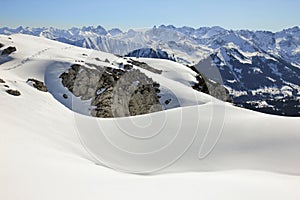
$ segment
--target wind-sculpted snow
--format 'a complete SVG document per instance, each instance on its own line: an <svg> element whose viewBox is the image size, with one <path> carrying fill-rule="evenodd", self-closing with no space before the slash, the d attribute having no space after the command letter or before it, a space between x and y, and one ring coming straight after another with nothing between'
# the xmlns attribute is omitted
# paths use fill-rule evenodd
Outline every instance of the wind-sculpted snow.
<svg viewBox="0 0 300 200"><path fill-rule="evenodd" d="M128 191L134 194L131 199L147 199L164 198L194 197L201 198L204 194L212 199L233 199L239 199L242 195L246 195L244 199L268 198L276 200L285 198L295 200L299 199L300 152L299 117L281 117L264 114L236 107L191 88L191 83L195 82L195 72L188 68L168 60L146 59L138 59L162 73L155 73L143 68L133 65L133 69L138 69L148 77L164 86L174 98L178 98L174 108L144 115L106 119L89 116L88 103L74 96L61 82L59 76L75 64L89 66L85 63L117 68L124 66L129 59L121 58L108 53L75 47L42 38L25 35L12 35L10 40L7 36L0 35L0 42L6 46L12 42L18 50L10 54L12 60L0 65L0 119L1 123L0 140L0 189L0 198L11 200L20 198L33 200L48 199L74 199L118 199L122 196L128 196ZM30 78L45 83L49 92L42 92L34 88L26 81ZM13 96L6 93L7 88L20 91L21 96ZM27 62L21 62L27 58L31 59ZM136 176L132 173L149 176Z"/></svg>

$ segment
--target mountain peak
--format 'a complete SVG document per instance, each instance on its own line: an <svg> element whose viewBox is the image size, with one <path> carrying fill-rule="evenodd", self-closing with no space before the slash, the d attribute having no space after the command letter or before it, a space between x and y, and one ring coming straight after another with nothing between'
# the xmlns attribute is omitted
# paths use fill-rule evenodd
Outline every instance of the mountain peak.
<svg viewBox="0 0 300 200"><path fill-rule="evenodd" d="M299 32L300 30L300 28L298 26L294 26L294 27L286 29L283 30L283 31L292 33L295 32Z"/></svg>
<svg viewBox="0 0 300 200"><path fill-rule="evenodd" d="M121 30L117 28L113 28L107 31L110 35L115 36L119 34L123 33L122 30Z"/></svg>

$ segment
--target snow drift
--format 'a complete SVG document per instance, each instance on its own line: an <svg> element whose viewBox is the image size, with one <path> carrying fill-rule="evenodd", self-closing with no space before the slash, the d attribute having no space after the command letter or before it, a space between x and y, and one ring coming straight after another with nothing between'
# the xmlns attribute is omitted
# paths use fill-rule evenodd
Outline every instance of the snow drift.
<svg viewBox="0 0 300 200"><path fill-rule="evenodd" d="M192 78L186 68L181 69L180 65L170 61L143 59L147 63L166 72L157 75L144 69L139 69L169 89L180 102L180 107L140 116L121 118L104 119L88 116L88 110L84 113L84 102L75 97L66 99L61 97L68 90L62 86L58 76L72 64L86 61L86 55L90 58L95 56L102 59L116 60L123 59L110 54L84 49L37 37L22 35L13 35L9 38L1 35L0 42L6 46L11 45L16 47L17 51L10 54L8 59L0 65L0 77L5 83L0 83L0 119L1 123L0 142L0 198L5 199L64 199L68 198L77 199L86 198L91 199L117 199L126 194L133 199L143 198L147 199L160 198L203 197L213 199L236 199L243 195L243 199L264 198L280 199L284 198L299 199L300 149L299 118L280 117L255 112L235 107L202 93L193 90L187 85ZM49 92L41 92L25 81L32 78L45 82ZM131 173L146 174L162 174L159 176L142 177L117 172L108 168ZM12 96L6 93L7 88L20 91L21 96ZM74 105L83 105L78 111L74 110Z"/></svg>

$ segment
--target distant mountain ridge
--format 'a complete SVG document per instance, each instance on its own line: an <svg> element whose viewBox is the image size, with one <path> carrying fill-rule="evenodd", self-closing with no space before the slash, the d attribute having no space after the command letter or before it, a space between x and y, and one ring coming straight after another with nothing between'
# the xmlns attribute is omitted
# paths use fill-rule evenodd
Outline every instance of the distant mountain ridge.
<svg viewBox="0 0 300 200"><path fill-rule="evenodd" d="M210 54L217 49L225 45L233 44L239 47L242 51L247 52L263 51L280 56L288 61L300 66L300 30L297 26L274 33L269 31L229 30L216 26L214 27L202 27L197 29L185 26L180 28L170 25L166 26L162 25L158 27L154 27L144 31L129 30L124 32L117 28L106 30L100 25L96 27L90 26L85 26L81 28L60 29L54 28L41 28L19 27L14 29L5 27L0 28L0 34L4 34L8 35L16 33L20 33L34 35L69 43L77 46L100 50L117 54L124 55L141 48L145 48L160 49L165 51L170 55L174 54L178 61L189 64L193 63L197 63L204 57Z"/></svg>
<svg viewBox="0 0 300 200"><path fill-rule="evenodd" d="M300 114L300 30L297 26L276 32L264 31L234 30L227 30L221 27L202 27L197 29L189 27L177 27L170 25L162 25L142 31L130 30L124 32L119 29L106 30L101 26L94 27L90 26L79 28L71 28L66 30L53 28L28 28L20 27L15 29L11 29L6 27L0 29L0 34L8 34L20 33L33 35L47 38L82 47L104 51L123 56L125 55L137 57L162 58L173 60L189 66L196 66L198 71L209 78L214 79L205 73L205 67L213 66L217 68L222 76L222 83L230 92L230 94L237 105L271 113L294 116Z"/></svg>
<svg viewBox="0 0 300 200"><path fill-rule="evenodd" d="M124 56L131 57L135 57L152 58L165 59L175 61L175 58L169 55L168 54L168 53L159 49L155 50L151 48L142 48L133 51L126 55Z"/></svg>

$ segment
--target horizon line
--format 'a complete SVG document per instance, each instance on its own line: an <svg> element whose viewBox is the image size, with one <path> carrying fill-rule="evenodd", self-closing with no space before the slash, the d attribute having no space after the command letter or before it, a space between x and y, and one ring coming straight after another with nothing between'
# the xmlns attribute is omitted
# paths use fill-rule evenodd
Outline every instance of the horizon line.
<svg viewBox="0 0 300 200"><path fill-rule="evenodd" d="M299 25L294 25L285 27L275 31L276 30L260 29L240 28L226 28L220 25L214 25L208 26L206 25L198 27L198 28L193 26L183 25L178 26L170 24L167 25L163 24L158 25L154 25L151 27L142 27L124 28L112 26L108 27L108 28L102 25L98 24L99 25L92 24L90 25L77 25L65 27L59 26L31 26L23 25L9 26L3 25L5 26L0 25L1 29L5 28L12 29L25 28L23 29L30 28L43 28L47 29L51 28L63 30L69 30L73 28L79 28L77 29L91 27L96 28L99 26L106 30L107 31L114 29L118 29L122 31L123 32L127 32L131 30L137 31L138 30L144 30L162 27L163 26L168 27L172 26L178 29L181 28L191 28L195 30L197 30L203 28L221 28L225 30L232 31L244 31L242 30L251 31L266 31L275 33L278 32L290 29L297 28L299 29Z"/></svg>

